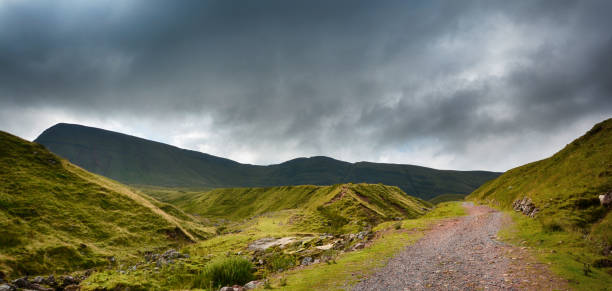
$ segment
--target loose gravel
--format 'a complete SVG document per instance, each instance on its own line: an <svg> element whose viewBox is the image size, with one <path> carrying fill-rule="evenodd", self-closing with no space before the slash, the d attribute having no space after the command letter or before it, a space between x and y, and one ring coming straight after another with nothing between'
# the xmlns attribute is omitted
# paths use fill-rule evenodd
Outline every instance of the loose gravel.
<svg viewBox="0 0 612 291"><path fill-rule="evenodd" d="M356 285L353 290L554 290L562 290L567 289L565 282L551 275L545 266L535 261L524 248L509 246L495 239L501 225L510 221L503 214L485 206L475 206L470 203L463 203L470 215L445 221L438 224L420 240L407 248L389 261L387 265Z"/></svg>

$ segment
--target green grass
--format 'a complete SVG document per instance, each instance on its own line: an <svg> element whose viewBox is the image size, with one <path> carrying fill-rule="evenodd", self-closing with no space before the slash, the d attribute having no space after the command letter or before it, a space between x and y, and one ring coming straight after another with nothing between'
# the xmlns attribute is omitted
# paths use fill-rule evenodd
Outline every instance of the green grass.
<svg viewBox="0 0 612 291"><path fill-rule="evenodd" d="M364 249L343 254L336 258L335 263L314 265L300 269L295 269L275 275L272 279L272 285L275 290L347 290L359 280L372 273L378 268L383 267L389 259L407 246L417 241L430 226L441 219L465 215L463 208L459 202L449 202L440 205L426 215L419 218L401 221L402 229L395 229L396 222L385 222L373 228L382 234L370 246ZM285 280L286 287L281 285L281 280Z"/></svg>
<svg viewBox="0 0 612 291"><path fill-rule="evenodd" d="M464 194L441 194L427 201L435 205L443 202L456 201L462 201L464 200L466 195Z"/></svg>
<svg viewBox="0 0 612 291"><path fill-rule="evenodd" d="M237 233L228 233L185 246L182 251L191 255L190 259L178 266L162 269L157 272L140 270L126 274L118 274L116 270L94 273L84 284L86 290L101 288L111 289L121 285L136 289L143 288L151 290L188 289L195 287L218 289L211 285L203 274L210 261L229 256L248 255L245 249L254 240L265 237L277 237L312 235L321 234L316 232L303 232L291 226L291 219L304 210L293 209L264 214L228 225L227 231L241 230ZM347 280L353 283L354 279L348 272L354 271L362 275L367 273L371 266L380 266L386 262L386 258L390 257L406 245L411 243L421 237L423 231L440 219L463 214L463 209L459 203L444 203L419 218L400 221L405 226L398 230L393 227L398 221L383 222L373 230L386 233L372 247L336 257L337 253L327 255L331 258L336 258L334 263L327 264L323 263L304 269L286 269L299 263L298 258L290 254L273 252L265 261L265 272L257 275L270 274L274 286L280 286L283 278L287 280L285 288L289 290L303 290L314 286L321 290L331 286L341 285Z"/></svg>
<svg viewBox="0 0 612 291"><path fill-rule="evenodd" d="M427 202L407 195L397 187L375 184L343 184L330 186L314 186L310 185L261 188L240 188L218 189L192 194L174 202L178 206L188 212L193 213L211 220L222 221L239 221L256 216L263 216L287 210L298 210L292 213L286 212L290 217L284 217L285 223L294 222L287 228L293 231L343 233L358 231L366 225L372 226L384 221L400 218L414 218L424 214L432 206ZM277 227L269 225L259 227ZM260 220L260 224L265 222Z"/></svg>
<svg viewBox="0 0 612 291"><path fill-rule="evenodd" d="M350 163L325 157L298 158L280 164L265 166L241 164L231 160L193 151L186 150L160 143L114 132L72 124L58 124L44 131L35 141L44 145L57 154L90 171L133 185L149 185L173 187L225 188L230 187L266 187L284 185L330 185L344 183L380 183L396 186L413 196L428 199L443 193L469 193L485 182L498 176L500 173L481 171L449 171L409 165L373 163L366 162ZM153 191L160 196L170 194L158 189Z"/></svg>
<svg viewBox="0 0 612 291"><path fill-rule="evenodd" d="M197 280L193 287L194 288L205 288L209 286L213 286L218 288L223 286L242 285L254 279L252 271L253 266L249 260L245 258L237 256L231 256L229 257L220 257L213 260L208 263L203 271L200 275L202 278Z"/></svg>
<svg viewBox="0 0 612 291"><path fill-rule="evenodd" d="M503 209L509 210L513 201L528 196L540 210L536 218L514 217L518 224L518 229L512 237L520 238L543 250L557 250L556 254L549 254L541 258L553 263L552 270L571 281L576 287L581 289L585 286L597 287L597 281L609 283L612 270L597 270L593 275L595 279L583 276L582 263L592 264L601 257L604 249L612 247L612 216L609 209L599 205L598 195L612 190L612 118L595 125L589 132L568 145L563 149L549 158L512 169L496 179L485 184L468 196L467 200L475 201ZM562 240L561 246L555 245ZM537 240L537 244L533 244L532 240Z"/></svg>
<svg viewBox="0 0 612 291"><path fill-rule="evenodd" d="M58 273L103 265L107 263L107 257L114 256L120 259L129 259L136 256L137 252L182 245L189 241L208 236L207 229L193 221L185 220L165 212L158 207L159 203L111 180L87 172L54 155L38 144L32 143L0 131L0 270L11 278L16 276ZM175 214L186 218L186 214L174 208Z"/></svg>
<svg viewBox="0 0 612 291"><path fill-rule="evenodd" d="M557 231L553 231L549 229L538 220L528 218L523 215L515 213L510 213L514 222L514 224L503 229L498 235L504 240L516 245L528 246L540 261L547 263L553 272L568 280L571 286L578 290L610 290L608 286L612 286L612 277L609 270L596 268L592 266L594 261L604 258L592 250L590 245L585 241L583 236L575 232ZM584 274L584 265L590 263L592 272L587 275Z"/></svg>

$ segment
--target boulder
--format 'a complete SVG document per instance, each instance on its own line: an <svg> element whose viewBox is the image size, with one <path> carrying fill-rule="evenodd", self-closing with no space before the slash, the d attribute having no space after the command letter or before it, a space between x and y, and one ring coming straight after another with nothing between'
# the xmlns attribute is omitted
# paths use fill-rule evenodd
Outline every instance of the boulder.
<svg viewBox="0 0 612 291"><path fill-rule="evenodd" d="M18 290L13 286L8 284L0 284L0 291L14 291Z"/></svg>
<svg viewBox="0 0 612 291"><path fill-rule="evenodd" d="M522 199L518 199L513 202L512 206L515 211L520 212L530 217L535 217L535 216L539 211L539 210L532 201L529 197L525 197Z"/></svg>
<svg viewBox="0 0 612 291"><path fill-rule="evenodd" d="M606 206L607 207L611 205L612 205L612 191L606 193L605 194L599 195L599 199L602 206Z"/></svg>

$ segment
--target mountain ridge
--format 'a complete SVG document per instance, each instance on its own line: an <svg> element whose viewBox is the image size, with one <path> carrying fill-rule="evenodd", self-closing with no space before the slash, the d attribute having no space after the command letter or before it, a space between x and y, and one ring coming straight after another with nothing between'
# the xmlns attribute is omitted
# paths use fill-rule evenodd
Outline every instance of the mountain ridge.
<svg viewBox="0 0 612 291"><path fill-rule="evenodd" d="M500 172L440 170L414 165L364 162L351 163L324 156L300 157L277 164L267 165L243 164L229 159L178 147L117 132L74 124L59 123L44 131L35 141L43 145L53 152L92 172L115 179L126 184L180 187L224 188L233 187L262 187L296 185L330 185L342 183L380 183L400 187L404 192L424 199L428 199L443 193L457 193L468 194L485 182L500 175Z"/></svg>

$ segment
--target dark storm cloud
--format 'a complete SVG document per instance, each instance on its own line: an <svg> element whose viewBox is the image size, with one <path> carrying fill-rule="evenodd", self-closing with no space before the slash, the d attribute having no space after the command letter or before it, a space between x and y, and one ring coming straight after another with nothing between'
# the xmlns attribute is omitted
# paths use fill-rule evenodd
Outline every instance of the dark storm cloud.
<svg viewBox="0 0 612 291"><path fill-rule="evenodd" d="M429 154L433 167L506 169L535 156L553 153L558 143L542 150L525 142L523 152L498 164L477 160L483 153L474 151L474 141L495 145L506 139L521 143L524 136L535 133L543 138L559 135L566 127L575 129L569 136L580 134L584 124L612 115L612 39L609 1L497 1L178 1L8 1L0 1L0 99L2 129L30 134L34 121L6 122L20 118L20 111L39 109L51 117L49 123L63 116L100 126L110 122L136 132L157 132L153 138L248 161L275 162L298 155L325 154L351 160L379 160L410 163L414 158ZM440 155L447 157L442 161L435 159ZM495 158L495 148L488 155Z"/></svg>

